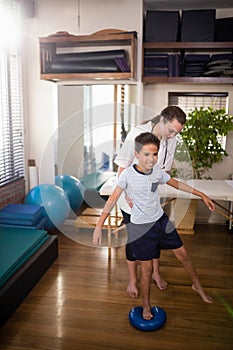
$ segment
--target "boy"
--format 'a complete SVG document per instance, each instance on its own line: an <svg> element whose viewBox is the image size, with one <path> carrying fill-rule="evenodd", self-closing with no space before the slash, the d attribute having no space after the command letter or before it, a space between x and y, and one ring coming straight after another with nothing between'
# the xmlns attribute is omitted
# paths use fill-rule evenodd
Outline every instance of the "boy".
<svg viewBox="0 0 233 350"><path fill-rule="evenodd" d="M199 280L198 276L190 258L177 232L162 209L157 190L158 185L165 183L183 191L188 192L200 197L211 211L215 209L214 203L203 193L175 179L171 178L167 173L163 172L159 166L156 166L160 142L154 134L146 132L139 135L135 138L135 153L138 163L131 166L124 170L120 176L116 187L106 203L93 234L93 244L101 244L102 234L101 229L108 215L111 211L123 191L132 199L133 203L131 211L131 221L128 225L128 241L131 246L132 253L136 259L141 262L141 288L143 312L143 318L147 320L152 318L150 299L150 286L154 258L159 258L160 249L172 249L175 255L191 278L193 290L197 292L205 302L212 303L212 298L206 294Z"/></svg>
<svg viewBox="0 0 233 350"><path fill-rule="evenodd" d="M182 109L177 106L171 105L163 109L159 114L137 126L131 129L127 136L114 161L114 163L118 165L118 178L123 170L134 163L135 160L134 155L134 141L136 136L144 132L151 132L160 140L160 144L157 163L164 170L169 173L171 169L177 142L177 134L181 132L186 122L186 115ZM126 244L126 258L129 274L129 280L127 286L127 293L133 298L137 298L138 294L137 281L137 269L138 263L132 255L130 244ZM159 259L153 259L153 271L152 278L160 290L165 290L168 285L167 281L160 275L159 266ZM130 215L131 211L130 204L130 199L128 198L126 203L125 195L122 195L118 201L118 205L120 208L123 216L123 220L127 228L130 221Z"/></svg>

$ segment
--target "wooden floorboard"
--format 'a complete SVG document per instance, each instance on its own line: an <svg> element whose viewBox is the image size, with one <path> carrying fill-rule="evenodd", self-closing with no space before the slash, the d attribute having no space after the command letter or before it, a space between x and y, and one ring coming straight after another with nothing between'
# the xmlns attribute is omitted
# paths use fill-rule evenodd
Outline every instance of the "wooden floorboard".
<svg viewBox="0 0 233 350"><path fill-rule="evenodd" d="M182 267L170 251L162 251L161 262L161 272L169 283L168 289L163 292L158 289L152 281L151 286L151 296L152 304L161 306L167 312L167 320L165 325L162 329L151 332L144 332L137 330L130 325L128 319L128 313L133 306L141 305L140 297L135 300L128 297L126 290L128 275L125 260L125 249L123 245L118 248L96 248L78 242L69 238L62 233L58 233L59 245L59 257L49 269L15 312L0 330L0 349L9 350L86 350L119 350L151 349L163 350L167 349L212 350L232 350L233 346L233 235L225 225L196 225L196 235L183 235L182 238L186 247L191 254L202 283L206 290L214 299L214 303L210 305L203 302L200 298L191 288L191 284ZM78 235L91 235L86 229L82 229ZM122 230L118 237L125 234Z"/></svg>

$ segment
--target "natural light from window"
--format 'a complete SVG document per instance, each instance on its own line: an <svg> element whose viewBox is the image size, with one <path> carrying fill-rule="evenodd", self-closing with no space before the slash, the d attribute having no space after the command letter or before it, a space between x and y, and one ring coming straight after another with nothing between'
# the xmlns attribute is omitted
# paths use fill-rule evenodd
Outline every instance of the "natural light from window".
<svg viewBox="0 0 233 350"><path fill-rule="evenodd" d="M0 184L1 186L24 176L23 131L22 104L22 87L20 45L20 29L19 2L11 0L7 1L1 1L0 6Z"/></svg>
<svg viewBox="0 0 233 350"><path fill-rule="evenodd" d="M1 52L6 50L12 48L16 47L19 41L20 37L19 24L16 18L12 12L12 8L11 10L6 2L2 3L0 3L0 48Z"/></svg>

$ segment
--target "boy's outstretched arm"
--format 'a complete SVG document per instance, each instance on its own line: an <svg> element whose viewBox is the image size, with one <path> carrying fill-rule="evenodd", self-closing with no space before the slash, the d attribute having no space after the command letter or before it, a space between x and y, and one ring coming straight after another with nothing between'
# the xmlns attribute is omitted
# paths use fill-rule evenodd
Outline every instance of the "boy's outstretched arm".
<svg viewBox="0 0 233 350"><path fill-rule="evenodd" d="M204 193L184 183L173 178L172 178L166 183L169 185L173 187L182 191L190 193L197 196L201 198L205 204L209 209L209 210L213 211L215 210L215 206L211 199Z"/></svg>
<svg viewBox="0 0 233 350"><path fill-rule="evenodd" d="M116 204L117 201L123 191L123 189L117 186L114 190L112 194L108 199L97 222L95 229L93 233L93 244L97 245L101 245L102 241L102 228L105 221L108 216Z"/></svg>

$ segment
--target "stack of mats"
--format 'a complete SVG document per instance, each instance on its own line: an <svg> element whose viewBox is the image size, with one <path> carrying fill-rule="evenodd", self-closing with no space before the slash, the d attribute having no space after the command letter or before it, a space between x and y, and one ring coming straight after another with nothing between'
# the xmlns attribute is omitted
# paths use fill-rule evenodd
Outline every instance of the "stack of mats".
<svg viewBox="0 0 233 350"><path fill-rule="evenodd" d="M46 218L43 214L43 207L38 205L22 204L9 204L0 210L0 228L27 228L41 230L39 229L44 229Z"/></svg>
<svg viewBox="0 0 233 350"><path fill-rule="evenodd" d="M39 230L28 228L0 228L0 327L3 325L24 299L26 296L44 274L57 257L58 255L58 243L57 236L50 235L44 230Z"/></svg>

